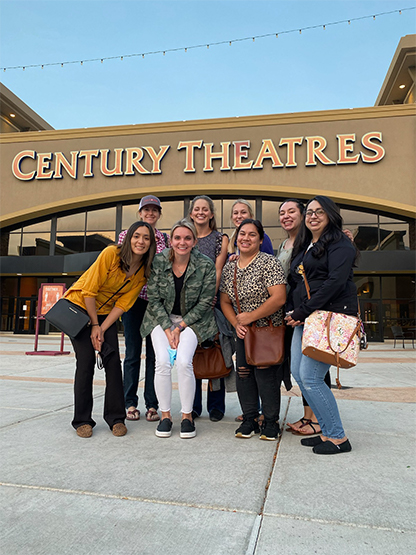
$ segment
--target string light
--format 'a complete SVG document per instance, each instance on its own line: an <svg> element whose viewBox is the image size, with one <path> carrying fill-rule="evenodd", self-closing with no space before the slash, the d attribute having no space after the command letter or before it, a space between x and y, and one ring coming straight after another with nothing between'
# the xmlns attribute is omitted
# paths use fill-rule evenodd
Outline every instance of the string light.
<svg viewBox="0 0 416 555"><path fill-rule="evenodd" d="M376 21L376 16L384 16L396 13L401 15L403 11L415 10L416 6L369 15L317 25L313 25L299 29L293 29L260 35L248 37L244 37L230 40L219 41L211 44L211 46L217 46L227 44L231 46L233 42L241 42L251 40L255 43L255 39L268 38L274 35L277 39L279 35L288 34L297 32L302 35L302 31L313 30L319 28L325 30L328 25L338 25L346 23L350 26L352 21L357 21L371 18ZM210 44L198 44L186 47L182 47L148 52L140 54L131 54L123 56L113 56L81 60L75 60L64 62L57 62L38 64L33 64L25 66L10 66L1 68L3 71L15 69L37 68L39 67L43 69L47 66L59 66L64 67L64 65L79 63L83 65L84 62L96 62L100 61L102 64L104 60L110 60L137 57L141 56L143 59L147 55L163 54L164 55L168 52L175 52L183 50L186 52L190 49L195 49L205 47L209 50Z"/></svg>

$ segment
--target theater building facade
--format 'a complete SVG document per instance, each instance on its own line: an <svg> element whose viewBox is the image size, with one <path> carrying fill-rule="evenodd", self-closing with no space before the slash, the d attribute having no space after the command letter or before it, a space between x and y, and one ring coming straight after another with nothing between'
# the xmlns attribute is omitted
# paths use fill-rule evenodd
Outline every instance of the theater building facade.
<svg viewBox="0 0 416 555"><path fill-rule="evenodd" d="M392 336L391 325L415 329L415 314L416 114L414 98L415 37L402 38L375 106L366 108L99 128L54 130L2 85L1 184L1 330L34 334L38 290L42 283L65 283L68 287L91 264L102 249L116 240L119 232L135 221L139 198L152 193L161 199L163 208L159 228L168 232L173 223L186 214L190 199L197 194L206 194L214 199L218 226L226 233L231 231L230 212L233 201L241 197L250 201L276 249L285 236L278 219L279 204L286 198L293 197L305 200L317 194L327 195L339 204L345 224L352 232L361 256L355 275L362 315L371 341L381 341ZM405 74L407 90L399 89Z"/></svg>

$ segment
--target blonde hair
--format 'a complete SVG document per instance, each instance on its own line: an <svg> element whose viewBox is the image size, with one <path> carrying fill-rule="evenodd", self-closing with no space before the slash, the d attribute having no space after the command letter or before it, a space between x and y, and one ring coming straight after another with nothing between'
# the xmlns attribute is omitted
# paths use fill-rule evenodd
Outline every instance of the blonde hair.
<svg viewBox="0 0 416 555"><path fill-rule="evenodd" d="M173 235L176 229L180 227L184 227L191 231L195 241L197 241L197 232L195 226L191 221L186 218L183 218L174 224L171 229L170 233L170 237L173 238ZM173 263L174 259L174 252L172 247L170 247L169 258L170 262Z"/></svg>
<svg viewBox="0 0 416 555"><path fill-rule="evenodd" d="M232 204L230 216L231 222L234 225L232 221L232 215L234 207L238 204L242 204L247 207L250 215L249 217L252 219L254 218L254 211L252 206L249 201L245 200L246 199L239 198ZM231 236L229 241L228 250L229 254L233 254L236 252L236 248L235 244L237 235L237 226Z"/></svg>

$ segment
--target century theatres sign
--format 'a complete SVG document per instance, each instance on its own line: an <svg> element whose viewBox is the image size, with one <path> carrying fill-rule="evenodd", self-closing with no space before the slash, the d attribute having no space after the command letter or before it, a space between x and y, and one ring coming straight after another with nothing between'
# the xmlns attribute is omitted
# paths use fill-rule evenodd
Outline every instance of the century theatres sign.
<svg viewBox="0 0 416 555"><path fill-rule="evenodd" d="M366 132L358 141L355 133L341 134L336 135L336 156L329 157L325 151L328 141L320 135L289 137L284 137L277 141L270 139L262 139L260 148L252 149L250 140L228 141L220 142L220 147L215 151L214 144L200 139L180 141L177 146L177 156L182 156L184 173L207 172L214 172L213 160L219 160L219 171L262 170L266 161L273 169L284 168L296 168L301 154L305 166L310 167L321 165L328 166L364 163L373 165L385 157L385 150L382 145L382 133L378 131ZM99 172L106 177L161 174L164 161L174 152L170 145L162 145L155 149L151 146L104 149L72 150L67 156L62 152L47 152L39 153L33 150L23 150L14 157L12 164L12 174L21 181L62 179L65 174L73 179L77 179L81 171L84 178L92 178ZM196 161L196 154L199 150L203 153L198 165Z"/></svg>

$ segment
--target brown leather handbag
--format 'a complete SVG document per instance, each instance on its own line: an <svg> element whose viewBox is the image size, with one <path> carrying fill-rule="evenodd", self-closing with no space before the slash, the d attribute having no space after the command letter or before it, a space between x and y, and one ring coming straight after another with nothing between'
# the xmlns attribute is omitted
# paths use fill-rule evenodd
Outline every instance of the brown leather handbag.
<svg viewBox="0 0 416 555"><path fill-rule="evenodd" d="M216 379L228 376L232 368L228 368L226 367L218 336L212 341L206 341L196 349L193 360L193 368L196 379Z"/></svg>
<svg viewBox="0 0 416 555"><path fill-rule="evenodd" d="M257 326L257 320L248 326L244 341L246 360L249 365L260 367L268 367L282 363L284 359L284 345L285 325L273 326L271 318L269 316L269 325L262 327ZM237 265L236 265L233 279L234 291L239 314L241 312L241 308L237 290Z"/></svg>

